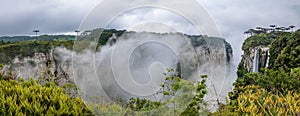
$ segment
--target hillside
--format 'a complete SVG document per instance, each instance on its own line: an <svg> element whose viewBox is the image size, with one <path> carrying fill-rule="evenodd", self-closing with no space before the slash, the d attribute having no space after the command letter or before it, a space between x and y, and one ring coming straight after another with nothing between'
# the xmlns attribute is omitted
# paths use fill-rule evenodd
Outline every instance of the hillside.
<svg viewBox="0 0 300 116"><path fill-rule="evenodd" d="M34 36L6 36L0 37L0 41L7 42L13 42L28 41L48 41L63 40L74 40L75 38L75 36L73 35L41 35L36 37Z"/></svg>
<svg viewBox="0 0 300 116"><path fill-rule="evenodd" d="M242 47L244 54L238 68L238 77L243 77L244 74L253 71L253 64L255 55L255 51L259 51L259 62L258 66L260 71L260 68L277 69L282 68L286 69L299 67L299 60L298 56L299 52L299 38L300 30L299 30L295 32L282 32L270 33L254 35L246 39Z"/></svg>
<svg viewBox="0 0 300 116"><path fill-rule="evenodd" d="M300 102L299 97L300 99L300 66L300 30L293 32L278 32L262 33L250 36L244 42L243 46L244 54L238 68L238 78L234 84L234 91L229 93L230 99L230 103L224 106L223 109L216 113L216 114L220 113L230 115L299 115L300 111L299 106Z"/></svg>
<svg viewBox="0 0 300 116"><path fill-rule="evenodd" d="M34 56L34 53L49 53L51 49L61 46L71 50L73 49L74 39L75 41L76 37L72 35L42 35L40 36L35 37L27 36L20 36L4 37L0 37L0 63L5 64L11 63L12 62L14 58L19 57L19 58L30 57ZM101 35L98 40L99 46L101 45L105 45L108 40L114 33L119 36L124 32L124 30L106 29L101 33ZM86 31L81 34L79 38L83 37L86 39L90 37L88 36L93 36L94 33L99 34L97 30L92 30L94 31ZM85 34L89 32L92 34Z"/></svg>

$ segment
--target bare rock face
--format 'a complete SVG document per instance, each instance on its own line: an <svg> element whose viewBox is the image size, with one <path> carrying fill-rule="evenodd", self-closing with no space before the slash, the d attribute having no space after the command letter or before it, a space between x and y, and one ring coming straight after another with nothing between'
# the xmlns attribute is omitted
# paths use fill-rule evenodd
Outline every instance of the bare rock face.
<svg viewBox="0 0 300 116"><path fill-rule="evenodd" d="M19 78L23 78L26 80L32 78L32 79L41 80L45 80L49 81L54 82L59 85L73 80L71 79L70 78L72 73L71 72L71 54L63 54L59 51L66 49L64 48L59 47L52 50L48 53L36 53L31 57L27 57L21 58L17 57L13 59L12 63L5 65L6 69L4 70L10 70L14 72Z"/></svg>

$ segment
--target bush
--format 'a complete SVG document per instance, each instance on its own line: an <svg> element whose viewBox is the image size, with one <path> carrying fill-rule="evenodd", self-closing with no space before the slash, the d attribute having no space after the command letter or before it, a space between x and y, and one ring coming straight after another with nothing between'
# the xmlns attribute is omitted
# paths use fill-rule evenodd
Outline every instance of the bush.
<svg viewBox="0 0 300 116"><path fill-rule="evenodd" d="M232 100L229 105L227 105L225 109L223 111L215 113L216 114L231 115L280 115L278 116L285 115L300 115L300 94L298 93L293 93L289 92L285 95L279 94L275 94L271 93L264 89L258 86L247 86L242 88L246 89L244 90L246 91L240 93L239 97L235 100Z"/></svg>
<svg viewBox="0 0 300 116"><path fill-rule="evenodd" d="M69 49L72 49L73 47L73 41L71 40L67 41L53 41L49 42L45 41L32 41L20 42L10 43L2 45L0 45L0 63L5 64L11 63L14 58L19 57L19 58L30 57L34 56L34 53L49 53L51 49L59 46L63 46Z"/></svg>
<svg viewBox="0 0 300 116"><path fill-rule="evenodd" d="M1 79L0 82L0 115L68 115L91 114L85 106L83 102L80 98L71 98L63 93L63 89L59 87L52 83L48 83L43 86L39 85L35 80L31 80L24 82L20 82L13 80L8 81Z"/></svg>
<svg viewBox="0 0 300 116"><path fill-rule="evenodd" d="M240 87L245 87L249 85L257 85L263 88L269 92L271 92L275 94L281 94L285 95L289 92L293 92L300 93L300 70L299 68L289 69L291 70L287 72L282 68L278 69L280 70L267 70L269 69L262 70L262 73L248 73L242 78L238 78L236 82L234 84L235 88L234 91L229 93L229 96L231 100L232 100L236 99L241 92L245 91L245 89L241 89Z"/></svg>

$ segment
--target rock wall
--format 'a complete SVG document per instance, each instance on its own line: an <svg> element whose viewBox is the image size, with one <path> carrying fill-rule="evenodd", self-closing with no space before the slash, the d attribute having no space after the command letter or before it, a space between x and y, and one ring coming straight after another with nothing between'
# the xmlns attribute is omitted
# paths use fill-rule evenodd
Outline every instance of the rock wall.
<svg viewBox="0 0 300 116"><path fill-rule="evenodd" d="M61 53L61 49L66 49L58 47L49 51L49 53L34 53L33 57L27 57L21 58L17 57L13 59L12 63L8 64L5 65L5 70L9 71L9 70L14 72L19 78L30 79L30 78L40 80L45 80L49 81L54 82L59 85L65 83L72 81L70 78L72 74L71 63L71 54L66 55Z"/></svg>
<svg viewBox="0 0 300 116"><path fill-rule="evenodd" d="M255 56L255 50L258 50L259 52L259 57L258 70L259 72L260 68L267 68L268 66L269 54L269 47L265 47L257 46L259 47L251 48L250 47L250 52L249 54L245 54L242 56L242 60L241 63L243 66L247 71L248 72L252 72L253 70L253 65L254 67L253 63Z"/></svg>

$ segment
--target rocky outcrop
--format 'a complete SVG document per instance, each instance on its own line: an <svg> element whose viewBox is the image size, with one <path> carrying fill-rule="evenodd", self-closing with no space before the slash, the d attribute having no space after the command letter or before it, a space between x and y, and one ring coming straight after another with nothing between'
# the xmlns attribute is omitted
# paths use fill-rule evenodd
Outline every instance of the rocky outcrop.
<svg viewBox="0 0 300 116"><path fill-rule="evenodd" d="M69 56L64 55L60 53L61 49L66 49L58 47L49 51L49 53L36 53L31 57L26 57L20 58L18 57L14 58L10 64L6 64L5 68L7 68L4 70L9 70L14 72L18 77L26 79L30 79L31 78L36 79L42 81L49 81L54 82L59 85L72 81L72 79L70 79L72 73L71 72L71 54L68 54Z"/></svg>

